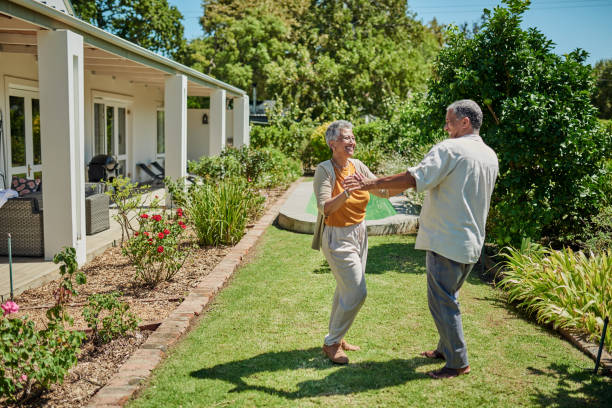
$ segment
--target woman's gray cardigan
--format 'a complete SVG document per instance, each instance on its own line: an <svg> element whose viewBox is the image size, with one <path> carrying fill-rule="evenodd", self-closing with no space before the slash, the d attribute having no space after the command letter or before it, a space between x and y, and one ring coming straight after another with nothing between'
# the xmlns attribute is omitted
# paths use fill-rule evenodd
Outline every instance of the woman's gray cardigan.
<svg viewBox="0 0 612 408"><path fill-rule="evenodd" d="M325 216L324 213L324 205L327 200L331 198L332 191L335 184L336 178L331 160L327 160L319 164L316 169L313 184L318 210L317 222L316 222L312 244L312 249L319 250L321 247L321 239L324 227ZM356 172L369 179L376 177L367 166L357 159L348 159L354 165ZM386 198L390 197L387 189L369 191L375 195Z"/></svg>

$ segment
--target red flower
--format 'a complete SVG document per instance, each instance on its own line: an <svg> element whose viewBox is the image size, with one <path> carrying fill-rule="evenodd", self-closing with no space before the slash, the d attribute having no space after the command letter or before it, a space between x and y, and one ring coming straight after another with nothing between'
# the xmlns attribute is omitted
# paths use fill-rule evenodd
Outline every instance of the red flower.
<svg viewBox="0 0 612 408"><path fill-rule="evenodd" d="M149 237L149 232L144 232L144 235L147 237Z"/></svg>
<svg viewBox="0 0 612 408"><path fill-rule="evenodd" d="M178 208L177 210L177 214L180 218L181 217L183 216L183 212L182 208Z"/></svg>
<svg viewBox="0 0 612 408"><path fill-rule="evenodd" d="M145 219L149 218L148 214L144 213L145 214L141 214L141 218Z"/></svg>
<svg viewBox="0 0 612 408"><path fill-rule="evenodd" d="M134 233L134 236L138 236L139 234L138 230L137 232L136 230Z"/></svg>
<svg viewBox="0 0 612 408"><path fill-rule="evenodd" d="M152 243L154 241L152 240L154 239L150 238L149 237L148 242Z"/></svg>
<svg viewBox="0 0 612 408"><path fill-rule="evenodd" d="M168 229L164 229L163 233L166 235L169 235L170 233L170 231Z"/></svg>
<svg viewBox="0 0 612 408"><path fill-rule="evenodd" d="M156 221L161 221L162 217L161 215L157 214L158 215L154 215L153 214L152 219Z"/></svg>
<svg viewBox="0 0 612 408"><path fill-rule="evenodd" d="M157 248L157 252L160 253L162 253L164 251L164 247L162 246L158 246Z"/></svg>
<svg viewBox="0 0 612 408"><path fill-rule="evenodd" d="M180 224L180 225L182 229L186 229L186 225L184 224Z"/></svg>
<svg viewBox="0 0 612 408"><path fill-rule="evenodd" d="M180 219L178 222L179 225L184 225L184 221L183 223Z"/></svg>
<svg viewBox="0 0 612 408"><path fill-rule="evenodd" d="M163 239L165 236L163 232L159 232L161 233L158 233L158 237L159 239Z"/></svg>

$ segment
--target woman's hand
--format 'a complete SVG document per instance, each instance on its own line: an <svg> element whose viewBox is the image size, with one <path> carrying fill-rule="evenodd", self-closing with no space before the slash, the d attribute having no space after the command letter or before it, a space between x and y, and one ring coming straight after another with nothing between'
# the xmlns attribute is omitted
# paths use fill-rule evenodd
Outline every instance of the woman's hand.
<svg viewBox="0 0 612 408"><path fill-rule="evenodd" d="M362 175L358 173L352 175L345 178L342 183L342 187L346 190L350 192L363 189L368 185L370 180L366 178Z"/></svg>

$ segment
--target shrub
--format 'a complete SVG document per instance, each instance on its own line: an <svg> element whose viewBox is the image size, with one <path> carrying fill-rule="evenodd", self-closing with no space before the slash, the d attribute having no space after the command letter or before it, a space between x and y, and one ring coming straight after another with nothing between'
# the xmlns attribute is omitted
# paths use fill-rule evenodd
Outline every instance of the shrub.
<svg viewBox="0 0 612 408"><path fill-rule="evenodd" d="M332 154L331 150L325 140L325 132L330 123L328 122L320 125L314 129L309 138L309 142L302 155L302 162L305 167L313 168L317 166L319 163L330 159Z"/></svg>
<svg viewBox="0 0 612 408"><path fill-rule="evenodd" d="M112 180L106 182L107 188L106 194L109 196L111 202L115 204L117 209L117 214L112 217L121 225L122 234L121 245L123 245L124 241L131 238L135 231L133 222L138 216L140 208L144 205L145 198L143 194L149 186L145 185L139 187L137 183L132 183L130 179L120 175ZM160 200L156 199L149 205L157 207Z"/></svg>
<svg viewBox="0 0 612 408"><path fill-rule="evenodd" d="M200 245L235 245L243 235L248 221L260 213L263 208L264 198L242 181L235 180L224 180L218 183L205 183L201 185L192 185L189 191L189 200L186 207L187 214L192 223Z"/></svg>
<svg viewBox="0 0 612 408"><path fill-rule="evenodd" d="M180 246L180 240L186 226L183 220L183 211L179 207L176 220L170 220L167 213L155 214L141 213L138 219L139 228L123 247L123 254L129 257L136 270L135 278L148 286L154 286L163 281L171 280L175 274L179 271L188 255L188 251L183 250Z"/></svg>
<svg viewBox="0 0 612 408"><path fill-rule="evenodd" d="M609 316L612 309L612 288L609 283L612 279L612 250L596 255L587 256L582 252L574 252L570 248L557 251L524 240L520 249L506 248L505 257L505 269L499 285L508 295L508 300L529 312L534 314L539 322L563 328L578 330L587 333L593 341L599 341L605 316ZM605 343L608 350L612 349L612 336L607 336Z"/></svg>
<svg viewBox="0 0 612 408"><path fill-rule="evenodd" d="M54 383L61 383L71 367L77 364L77 355L85 336L84 332L66 330L65 323L72 325L72 320L65 312L65 304L71 295L78 294L73 283L85 283L85 275L78 270L75 248L65 248L54 256L54 263L63 263L60 267L61 282L55 292L56 304L47 313L48 323L45 329L36 331L34 322L26 317L20 318L9 318L8 314L18 311L17 304L7 302L2 307L4 312L0 320L0 395L10 401L23 401L49 388Z"/></svg>
<svg viewBox="0 0 612 408"><path fill-rule="evenodd" d="M584 63L587 54L579 49L562 57L554 54L552 42L536 29L521 30L522 16L530 1L506 0L507 8L496 7L492 13L485 9L485 21L480 31L470 38L458 30L449 30L447 38L448 46L442 49L434 68L434 75L429 85L428 102L430 109L430 123L436 126L443 123L446 107L455 100L469 98L481 104L485 118L480 132L483 138L497 153L500 165L499 178L493 194L488 227L498 244L511 243L519 245L523 236L538 241L546 239L558 245L571 243L583 232L584 220L597 213L603 199L599 178L606 176L605 162L612 150L612 139L598 123L590 98L594 90L591 68Z"/></svg>
<svg viewBox="0 0 612 408"><path fill-rule="evenodd" d="M138 326L138 320L134 314L128 312L130 306L125 302L119 301L120 293L114 292L106 294L94 294L88 297L88 304L83 310L83 315L88 326L92 331L92 338L95 344L100 344L107 343L113 339L127 334L136 330Z"/></svg>

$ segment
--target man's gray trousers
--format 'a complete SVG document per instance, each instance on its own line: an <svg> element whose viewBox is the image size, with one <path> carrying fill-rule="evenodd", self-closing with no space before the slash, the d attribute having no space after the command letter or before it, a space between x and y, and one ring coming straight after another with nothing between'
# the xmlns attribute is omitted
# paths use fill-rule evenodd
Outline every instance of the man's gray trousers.
<svg viewBox="0 0 612 408"><path fill-rule="evenodd" d="M436 349L446 357L446 367L456 369L468 366L467 348L463 333L462 322L458 299L458 292L475 264L462 264L446 258L432 251L427 251L426 259L428 291L428 304L439 334L439 342Z"/></svg>
<svg viewBox="0 0 612 408"><path fill-rule="evenodd" d="M323 342L327 345L332 345L341 341L350 327L364 302L367 294L365 276L368 247L367 231L365 221L355 225L344 227L335 227L325 226L322 239L322 249L337 283L333 301L329 325L329 331Z"/></svg>

